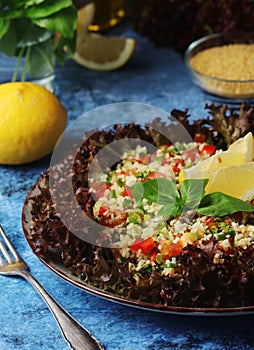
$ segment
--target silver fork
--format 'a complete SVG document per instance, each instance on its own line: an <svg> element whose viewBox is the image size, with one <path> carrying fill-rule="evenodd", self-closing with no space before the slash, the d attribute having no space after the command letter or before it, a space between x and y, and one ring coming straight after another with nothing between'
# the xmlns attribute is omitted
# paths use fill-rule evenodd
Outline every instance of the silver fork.
<svg viewBox="0 0 254 350"><path fill-rule="evenodd" d="M1 225L0 226L0 253L0 274L5 275L19 275L26 279L36 290L45 302L55 319L60 329L65 340L71 349L76 350L105 350L104 346L86 329L79 324L74 318L63 309L29 272L29 267L17 252L7 237Z"/></svg>

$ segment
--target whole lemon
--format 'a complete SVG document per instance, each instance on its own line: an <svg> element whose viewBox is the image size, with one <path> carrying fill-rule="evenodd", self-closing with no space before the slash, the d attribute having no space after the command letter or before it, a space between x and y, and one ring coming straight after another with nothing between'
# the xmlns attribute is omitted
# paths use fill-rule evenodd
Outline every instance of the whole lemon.
<svg viewBox="0 0 254 350"><path fill-rule="evenodd" d="M0 163L3 164L15 165L27 163L34 161L45 156L51 152L66 126L67 120L67 111L61 104L55 95L42 86L28 82L12 82L0 84Z"/></svg>

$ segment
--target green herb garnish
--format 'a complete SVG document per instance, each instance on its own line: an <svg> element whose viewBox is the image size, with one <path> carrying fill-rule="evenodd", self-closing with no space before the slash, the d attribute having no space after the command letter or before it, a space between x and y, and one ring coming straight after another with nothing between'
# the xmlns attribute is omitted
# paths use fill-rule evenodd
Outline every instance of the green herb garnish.
<svg viewBox="0 0 254 350"><path fill-rule="evenodd" d="M250 205L242 200L225 194L220 192L215 192L204 196L201 201L198 209L196 210L201 214L209 216L223 216L232 214L236 212L250 212L254 211L254 206Z"/></svg>
<svg viewBox="0 0 254 350"><path fill-rule="evenodd" d="M76 29L77 11L71 0L59 0L55 1L49 0L2 0L0 3L0 51L9 56L17 56L19 63L22 57L25 57L25 62L27 62L31 54L31 47L35 50L37 46L39 54L40 44L49 36L56 33L60 34L60 38L53 45L54 55L63 65L64 61L64 56L68 58L72 56L75 50L76 42ZM13 80L15 80L19 66L17 65ZM23 74L23 80L25 80L25 74ZM40 69L39 63L37 69Z"/></svg>
<svg viewBox="0 0 254 350"><path fill-rule="evenodd" d="M158 178L142 182L137 183L132 186L132 192L135 199L138 204L141 204L143 199L163 205L159 211L157 216L164 216L168 217L181 215L184 211L193 210L203 215L210 216L223 216L243 211L250 212L254 211L254 206L250 205L238 198L232 197L220 192L216 192L205 195L204 192L208 179L192 179L184 180L180 185L178 190L176 184L168 179L164 178Z"/></svg>

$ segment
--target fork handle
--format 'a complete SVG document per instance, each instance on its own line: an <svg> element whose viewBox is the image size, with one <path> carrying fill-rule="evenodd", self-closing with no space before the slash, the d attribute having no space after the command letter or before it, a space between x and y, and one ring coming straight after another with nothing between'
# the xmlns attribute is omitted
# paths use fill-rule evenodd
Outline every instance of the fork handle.
<svg viewBox="0 0 254 350"><path fill-rule="evenodd" d="M28 271L24 270L19 273L36 289L36 290L45 302L55 319L66 341L71 349L76 350L105 350L104 346L86 329L82 326L65 310L56 302L53 298L41 285Z"/></svg>

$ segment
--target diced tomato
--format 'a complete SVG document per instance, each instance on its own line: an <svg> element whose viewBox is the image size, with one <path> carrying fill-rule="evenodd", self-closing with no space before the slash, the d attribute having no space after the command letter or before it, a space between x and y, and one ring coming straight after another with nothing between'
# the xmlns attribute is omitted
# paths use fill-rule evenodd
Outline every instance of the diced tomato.
<svg viewBox="0 0 254 350"><path fill-rule="evenodd" d="M116 178L117 178L122 175L126 176L135 175L137 171L137 168L132 168L130 169L123 170L119 171L116 171Z"/></svg>
<svg viewBox="0 0 254 350"><path fill-rule="evenodd" d="M128 194L126 188L125 188L123 192L120 194L124 197L128 196Z"/></svg>
<svg viewBox="0 0 254 350"><path fill-rule="evenodd" d="M186 160L190 159L192 163L193 162L194 162L196 158L196 156L198 153L197 149L195 154L195 151L193 150L186 150L182 155L182 157Z"/></svg>
<svg viewBox="0 0 254 350"><path fill-rule="evenodd" d="M127 173L127 172L122 170L120 171L116 171L116 176L122 175L126 175Z"/></svg>
<svg viewBox="0 0 254 350"><path fill-rule="evenodd" d="M216 149L216 146L214 145L204 145L200 152L200 156L208 155L211 156L215 153Z"/></svg>
<svg viewBox="0 0 254 350"><path fill-rule="evenodd" d="M208 226L211 225L213 222L214 224L214 218L212 217L208 217L210 218L207 218L205 222L207 226L208 224Z"/></svg>
<svg viewBox="0 0 254 350"><path fill-rule="evenodd" d="M181 170L184 165L184 163L183 159L179 158L178 160L178 158L174 160L174 164L172 164L172 169L175 174L178 174Z"/></svg>
<svg viewBox="0 0 254 350"><path fill-rule="evenodd" d="M172 169L174 173L174 174L178 174L180 171L179 166L178 165L174 165L173 164Z"/></svg>
<svg viewBox="0 0 254 350"><path fill-rule="evenodd" d="M228 225L231 225L232 223L232 221L228 219L227 218L224 222Z"/></svg>
<svg viewBox="0 0 254 350"><path fill-rule="evenodd" d="M153 239L154 238L150 237L145 240L140 239L142 238L137 238L134 242L130 247L133 251L138 251L140 249L144 254L148 254L149 253L155 248L155 244Z"/></svg>
<svg viewBox="0 0 254 350"><path fill-rule="evenodd" d="M163 178L167 177L167 175L161 172L153 171L152 171L145 180L157 179L158 178L165 177Z"/></svg>
<svg viewBox="0 0 254 350"><path fill-rule="evenodd" d="M97 182L93 182L91 185L92 188L97 199L98 198L99 198L103 196L104 192L108 189L110 189L110 185L108 185L104 183Z"/></svg>
<svg viewBox="0 0 254 350"><path fill-rule="evenodd" d="M134 197L132 191L130 187L126 186L124 190L121 194L123 197L129 196L133 201Z"/></svg>
<svg viewBox="0 0 254 350"><path fill-rule="evenodd" d="M134 242L130 247L133 251L138 251L140 248L141 250L140 245L143 241L142 239L138 237L139 238L136 238Z"/></svg>
<svg viewBox="0 0 254 350"><path fill-rule="evenodd" d="M161 247L159 249L161 253L165 258L168 258L180 255L182 252L182 247L180 244L176 244L168 240L164 240L166 241L161 241L159 246Z"/></svg>
<svg viewBox="0 0 254 350"><path fill-rule="evenodd" d="M169 157L168 157L165 153L162 159L161 164L161 165L170 164L170 160L171 161Z"/></svg>
<svg viewBox="0 0 254 350"><path fill-rule="evenodd" d="M140 159L143 164L147 164L150 163L151 159L152 158L148 155L144 155L144 156L140 158L142 159Z"/></svg>
<svg viewBox="0 0 254 350"><path fill-rule="evenodd" d="M99 208L98 215L102 215L106 212L108 212L106 211L110 208L107 206L103 206L103 205Z"/></svg>
<svg viewBox="0 0 254 350"><path fill-rule="evenodd" d="M141 249L144 254L147 254L151 252L155 246L155 244L153 238L150 237L148 238L141 243Z"/></svg>
<svg viewBox="0 0 254 350"><path fill-rule="evenodd" d="M159 251L157 250L159 249L155 249L152 253L150 259L152 262L156 262L156 258Z"/></svg>
<svg viewBox="0 0 254 350"><path fill-rule="evenodd" d="M171 164L173 161L174 163L180 165L178 164L184 165L184 160L181 158L176 158L173 160L165 154L163 157L161 164L163 165L167 164Z"/></svg>
<svg viewBox="0 0 254 350"><path fill-rule="evenodd" d="M206 139L206 136L204 134L200 133L196 133L194 136L194 142L200 143L204 143Z"/></svg>

